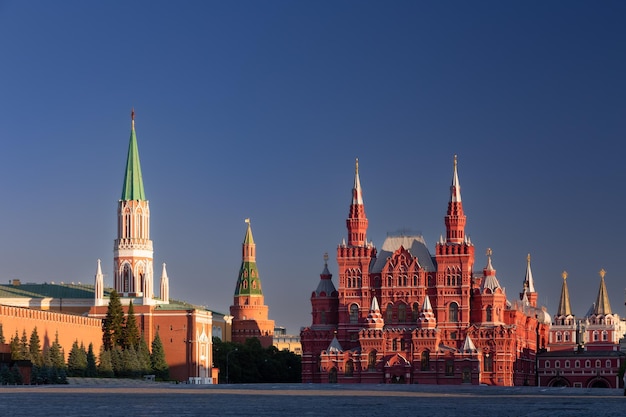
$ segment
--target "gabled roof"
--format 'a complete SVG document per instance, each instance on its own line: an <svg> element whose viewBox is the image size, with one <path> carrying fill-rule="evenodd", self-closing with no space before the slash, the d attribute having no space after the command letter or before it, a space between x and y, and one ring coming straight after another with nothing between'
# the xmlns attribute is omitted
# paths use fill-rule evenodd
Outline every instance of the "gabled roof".
<svg viewBox="0 0 626 417"><path fill-rule="evenodd" d="M342 352L343 350L336 336L337 335L335 335L332 340L327 349L326 348L327 352Z"/></svg>
<svg viewBox="0 0 626 417"><path fill-rule="evenodd" d="M407 236L401 235L403 236L388 236L385 240L373 266L371 270L372 273L381 273L387 261L387 258L391 257L394 253L397 250L401 247L405 248L410 254L417 258L420 265L428 271L436 271L435 265L427 247L423 237L421 235Z"/></svg>

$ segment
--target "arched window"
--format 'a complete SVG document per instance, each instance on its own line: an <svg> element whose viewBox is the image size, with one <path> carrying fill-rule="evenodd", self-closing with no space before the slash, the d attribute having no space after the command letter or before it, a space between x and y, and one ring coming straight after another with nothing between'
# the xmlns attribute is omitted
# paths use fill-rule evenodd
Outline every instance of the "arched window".
<svg viewBox="0 0 626 417"><path fill-rule="evenodd" d="M596 368L600 368L601 366L601 362L600 360L596 360L595 362L595 366Z"/></svg>
<svg viewBox="0 0 626 417"><path fill-rule="evenodd" d="M562 336L561 332L557 332L556 335L556 340L557 342L561 342L562 340Z"/></svg>
<svg viewBox="0 0 626 417"><path fill-rule="evenodd" d="M458 305L456 302L452 302L449 306L449 321L452 322L458 322Z"/></svg>
<svg viewBox="0 0 626 417"><path fill-rule="evenodd" d="M398 305L398 322L401 323L405 323L406 321L406 305L402 303Z"/></svg>
<svg viewBox="0 0 626 417"><path fill-rule="evenodd" d="M555 368L558 368L556 369L560 368L560 362L561 361L557 360L555 362Z"/></svg>
<svg viewBox="0 0 626 417"><path fill-rule="evenodd" d="M415 288L418 284L418 279L417 275L413 275L413 279L412 284Z"/></svg>
<svg viewBox="0 0 626 417"><path fill-rule="evenodd" d="M605 363L605 367L607 368L611 368L611 360L609 360L607 359Z"/></svg>
<svg viewBox="0 0 626 417"><path fill-rule="evenodd" d="M352 377L354 372L354 363L351 359L346 362L345 366L344 375L348 377Z"/></svg>
<svg viewBox="0 0 626 417"><path fill-rule="evenodd" d="M373 350L369 352L368 357L368 370L374 370L376 365L377 350Z"/></svg>
<svg viewBox="0 0 626 417"><path fill-rule="evenodd" d="M599 339L599 335L598 331L594 331L593 334L593 339L594 341L598 341Z"/></svg>
<svg viewBox="0 0 626 417"><path fill-rule="evenodd" d="M608 333L605 329L603 332L602 330L602 341L607 341L608 339Z"/></svg>
<svg viewBox="0 0 626 417"><path fill-rule="evenodd" d="M387 277L387 285L388 287L392 287L392 276L390 275L388 276Z"/></svg>
<svg viewBox="0 0 626 417"><path fill-rule="evenodd" d="M416 301L412 306L412 322L417 322L417 321L419 317L419 305Z"/></svg>
<svg viewBox="0 0 626 417"><path fill-rule="evenodd" d="M590 368L591 366L591 362L590 360L586 360L585 362L585 366L586 368Z"/></svg>
<svg viewBox="0 0 626 417"><path fill-rule="evenodd" d="M484 372L493 372L493 358L491 355L487 354L486 354L484 358L484 363L483 361L484 367ZM548 365L545 366L548 367Z"/></svg>
<svg viewBox="0 0 626 417"><path fill-rule="evenodd" d="M571 361L567 360L565 362L565 368L568 369L570 368L570 362Z"/></svg>
<svg viewBox="0 0 626 417"><path fill-rule="evenodd" d="M406 350L406 343L404 338L401 338L400 341L400 350L402 351Z"/></svg>
<svg viewBox="0 0 626 417"><path fill-rule="evenodd" d="M130 292L131 290L132 273L129 265L128 264L124 264L122 274L122 288L123 292Z"/></svg>
<svg viewBox="0 0 626 417"><path fill-rule="evenodd" d="M421 354L421 369L422 371L426 371L429 370L429 362L430 364L429 357L429 351L423 351Z"/></svg>
<svg viewBox="0 0 626 417"><path fill-rule="evenodd" d="M564 332L564 340L565 342L569 342L570 340L570 333L568 332Z"/></svg>
<svg viewBox="0 0 626 417"><path fill-rule="evenodd" d="M392 349L393 351L397 351L398 349L398 341L397 339L393 339L392 342Z"/></svg>
<svg viewBox="0 0 626 417"><path fill-rule="evenodd" d="M486 307L486 321L489 322L493 321L492 314L492 305L491 307L490 305Z"/></svg>
<svg viewBox="0 0 626 417"><path fill-rule="evenodd" d="M327 324L326 321L326 312L325 310L321 310L320 315L320 323L323 324Z"/></svg>
<svg viewBox="0 0 626 417"><path fill-rule="evenodd" d="M359 313L359 308L357 304L351 304L350 307L350 323L358 323Z"/></svg>
<svg viewBox="0 0 626 417"><path fill-rule="evenodd" d="M580 368L580 362L581 361L577 360L575 362L575 368Z"/></svg>
<svg viewBox="0 0 626 417"><path fill-rule="evenodd" d="M393 320L393 305L394 304L391 303L387 304L385 322L387 323L391 323Z"/></svg>

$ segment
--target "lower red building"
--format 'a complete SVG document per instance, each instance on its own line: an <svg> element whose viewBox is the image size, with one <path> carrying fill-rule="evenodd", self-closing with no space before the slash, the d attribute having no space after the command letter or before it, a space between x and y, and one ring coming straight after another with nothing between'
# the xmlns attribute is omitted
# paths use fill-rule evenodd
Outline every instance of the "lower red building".
<svg viewBox="0 0 626 417"><path fill-rule="evenodd" d="M529 259L523 288L519 300L509 301L497 278L491 260L491 250L487 255L487 264L482 271L475 271L474 246L465 231L466 218L463 208L455 156L453 175L447 212L444 218L445 231L431 255L422 236L391 236L386 239L380 251L366 237L368 222L365 212L357 162L351 201L347 221L347 236L336 249L339 274L337 290L326 263L317 288L311 295L312 324L301 331L303 382L374 383L399 383L521 385L534 385L536 381L536 351L546 347L551 318L544 309L538 307Z"/></svg>

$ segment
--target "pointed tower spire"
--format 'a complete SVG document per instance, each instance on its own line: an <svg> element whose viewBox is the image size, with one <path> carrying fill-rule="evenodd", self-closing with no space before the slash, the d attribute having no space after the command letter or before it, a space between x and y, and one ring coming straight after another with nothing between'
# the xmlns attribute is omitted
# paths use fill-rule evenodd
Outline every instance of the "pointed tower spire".
<svg viewBox="0 0 626 417"><path fill-rule="evenodd" d="M455 154L454 159L454 163L452 184L450 188L450 198L448 206L447 214L445 218L446 232L446 240L448 243L459 244L464 243L466 218L464 214L461 197L460 188L460 184L458 178L457 157Z"/></svg>
<svg viewBox="0 0 626 417"><path fill-rule="evenodd" d="M607 291L604 277L606 273L605 269L601 269L599 273L601 280L597 298L595 305L594 315L603 315L612 314L608 293Z"/></svg>
<svg viewBox="0 0 626 417"><path fill-rule="evenodd" d="M160 295L161 299L164 303L169 304L169 280L166 269L166 265L164 262L162 265L162 272L160 284Z"/></svg>
<svg viewBox="0 0 626 417"><path fill-rule="evenodd" d="M568 275L566 271L563 271L562 276L563 280L561 294L557 312L556 316L560 316L565 317L573 314L572 313L570 302L569 292L567 282L567 277Z"/></svg>
<svg viewBox="0 0 626 417"><path fill-rule="evenodd" d="M348 246L365 246L366 240L366 235L368 224L368 220L365 214L359 175L359 166L358 159L356 159L355 168L355 174L354 185L352 191L352 199L349 212L349 216L346 221L348 232Z"/></svg>
<svg viewBox="0 0 626 417"><path fill-rule="evenodd" d="M525 298L531 306L536 307L538 295L535 290L533 277L530 262L531 258L530 253L527 256L527 263L526 272L523 285L523 290L520 294L520 299L522 300Z"/></svg>
<svg viewBox="0 0 626 417"><path fill-rule="evenodd" d="M134 119L135 113L133 108L131 114L131 132L128 151L125 175L121 199L126 201L131 200L146 200L145 196L140 164L138 148L135 130L135 121Z"/></svg>
<svg viewBox="0 0 626 417"><path fill-rule="evenodd" d="M123 188L121 198L118 202L118 209L117 213L118 223L117 238L114 244L114 288L123 297L143 297L142 304L147 305L154 304L153 293L153 247L150 238L150 214L149 203L145 196L141 172L134 120L134 108L131 114L131 130Z"/></svg>
<svg viewBox="0 0 626 417"><path fill-rule="evenodd" d="M491 260L492 251L491 248L488 248L486 254L488 258L487 266L483 269L483 273L484 277L482 284L482 289L483 293L488 288L492 293L498 288L502 289L496 276L496 270L493 268Z"/></svg>
<svg viewBox="0 0 626 417"><path fill-rule="evenodd" d="M97 261L97 268L95 276L94 294L95 300L95 305L100 306L104 305L104 278L101 267L101 261L99 258Z"/></svg>
<svg viewBox="0 0 626 417"><path fill-rule="evenodd" d="M230 312L233 317L232 332L232 341L242 343L248 338L257 337L264 348L272 345L273 341L274 321L268 319L269 308L264 303L264 298L261 286L261 282L256 263L256 247L252 234L250 220L248 217L245 221L247 227L242 248L242 260L234 295L234 303L230 307Z"/></svg>

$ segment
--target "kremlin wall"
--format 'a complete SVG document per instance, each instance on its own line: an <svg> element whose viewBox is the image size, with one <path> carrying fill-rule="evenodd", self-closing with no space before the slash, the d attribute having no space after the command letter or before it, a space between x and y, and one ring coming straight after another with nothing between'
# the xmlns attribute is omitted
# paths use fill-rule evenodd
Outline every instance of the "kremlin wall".
<svg viewBox="0 0 626 417"><path fill-rule="evenodd" d="M158 333L174 381L205 384L217 383L217 370L213 368L212 337L216 336L225 341L244 342L249 338L258 338L262 345L289 349L302 354L302 383L355 383L531 385L586 387L623 387L618 375L626 360L618 345L626 332L624 321L611 310L604 275L601 270L598 295L592 309L581 319L571 312L567 273L563 273L562 295L554 318L539 304L529 254L519 293L510 297L498 281L492 250L476 260L475 247L466 231L467 218L464 212L456 155L454 159L449 200L441 203L445 231L431 253L421 235L389 236L378 249L367 237L368 224L357 162L346 224L346 237L337 245L336 258L338 268L337 287L328 268L328 254L316 288L311 294L312 322L301 330L300 338L288 336L269 319L269 307L265 304L256 258L256 247L249 218L242 246L242 259L229 315L170 299L170 279L164 263L156 286L153 261L153 243L150 237L150 207L144 191L133 110L125 175L117 212L117 227L113 253L113 287L106 287L99 259L96 265L93 285L55 283L23 284L18 280L0 286L0 322L6 340L36 328L45 350L56 337L67 355L74 341L99 351L102 344L102 321L106 315L111 291L117 291L125 313L132 301L137 325L149 345Z"/></svg>

